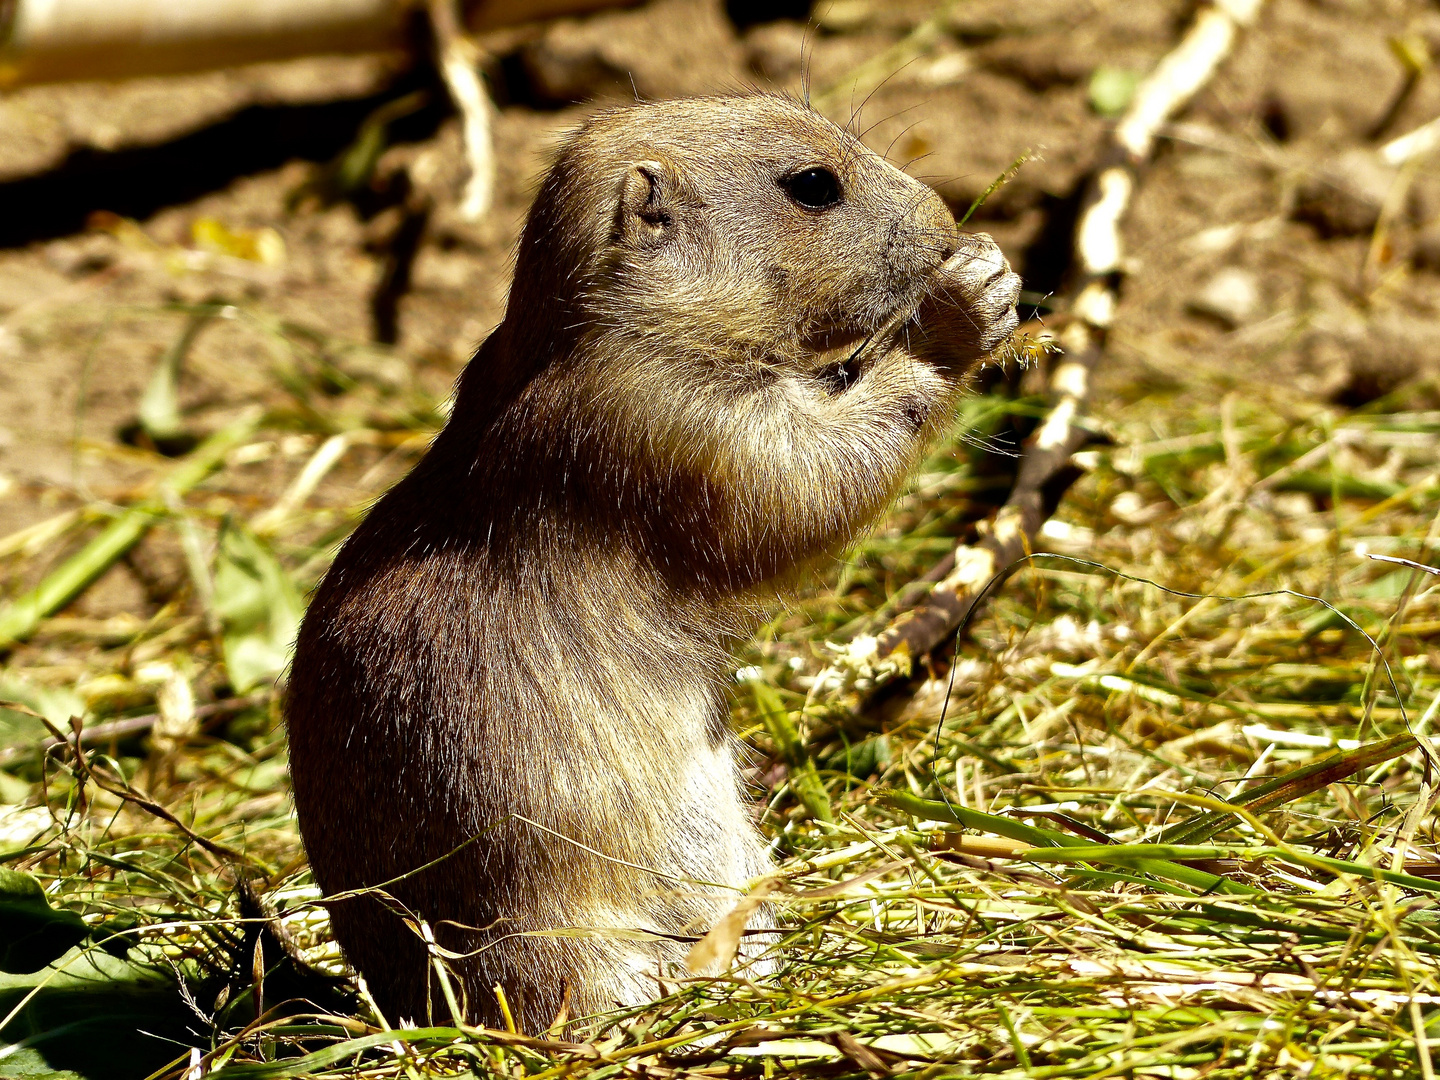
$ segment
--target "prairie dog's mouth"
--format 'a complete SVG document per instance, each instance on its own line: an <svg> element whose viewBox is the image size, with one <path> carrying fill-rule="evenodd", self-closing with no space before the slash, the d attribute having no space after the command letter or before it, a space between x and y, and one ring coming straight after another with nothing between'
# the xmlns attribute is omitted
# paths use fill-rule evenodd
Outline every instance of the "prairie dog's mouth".
<svg viewBox="0 0 1440 1080"><path fill-rule="evenodd" d="M824 367L838 359L848 358L870 335L854 328L831 329L802 336L800 343L803 350L813 358L816 367Z"/></svg>
<svg viewBox="0 0 1440 1080"><path fill-rule="evenodd" d="M808 356L811 369L828 368L838 362L844 362L853 358L870 343L886 340L913 314L919 301L900 305L878 320L868 329L852 325L827 327L802 336L799 343L802 349Z"/></svg>
<svg viewBox="0 0 1440 1080"><path fill-rule="evenodd" d="M800 339L805 353L805 366L830 394L839 394L859 378L863 367L865 347L874 335L854 328L845 328L812 334Z"/></svg>
<svg viewBox="0 0 1440 1080"><path fill-rule="evenodd" d="M880 321L879 325L868 331L853 327L835 328L810 334L801 339L802 346L808 353L806 365L831 393L839 393L860 377L867 363L867 356L873 356L875 348L885 349L897 333L914 315L918 304L903 304Z"/></svg>

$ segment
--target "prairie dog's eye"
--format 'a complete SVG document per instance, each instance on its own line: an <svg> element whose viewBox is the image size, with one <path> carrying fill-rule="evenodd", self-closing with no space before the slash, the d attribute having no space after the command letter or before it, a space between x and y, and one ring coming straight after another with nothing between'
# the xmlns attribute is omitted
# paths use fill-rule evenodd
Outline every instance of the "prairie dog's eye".
<svg viewBox="0 0 1440 1080"><path fill-rule="evenodd" d="M828 169L821 167L810 167L780 179L780 184L794 202L806 209L821 210L838 203L842 197L839 179Z"/></svg>

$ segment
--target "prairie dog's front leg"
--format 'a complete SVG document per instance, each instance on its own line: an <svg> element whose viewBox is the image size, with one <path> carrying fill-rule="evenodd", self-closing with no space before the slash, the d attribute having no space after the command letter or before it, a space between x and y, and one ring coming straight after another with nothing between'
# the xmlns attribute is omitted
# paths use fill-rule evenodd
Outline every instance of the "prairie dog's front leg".
<svg viewBox="0 0 1440 1080"><path fill-rule="evenodd" d="M862 370L857 378L837 394L813 376L789 376L754 393L745 403L732 403L724 423L715 423L718 411L702 417L707 426L699 431L692 463L701 467L714 511L705 522L724 561L761 579L848 543L882 513L935 434L944 425L963 386L964 368L925 363L900 347L891 347Z"/></svg>

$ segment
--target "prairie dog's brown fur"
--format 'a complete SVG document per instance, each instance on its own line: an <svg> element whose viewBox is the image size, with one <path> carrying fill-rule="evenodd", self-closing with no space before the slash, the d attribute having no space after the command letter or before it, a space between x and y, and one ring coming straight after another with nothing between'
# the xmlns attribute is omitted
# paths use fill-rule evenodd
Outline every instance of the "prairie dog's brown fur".
<svg viewBox="0 0 1440 1080"><path fill-rule="evenodd" d="M723 701L728 649L797 570L842 547L883 511L931 436L947 422L967 369L1012 331L1018 282L988 237L960 236L939 197L806 108L773 96L654 103L598 114L567 140L540 189L521 241L507 314L462 375L451 419L419 466L382 499L347 543L314 598L300 635L287 705L295 799L312 868L326 894L383 885L390 899L345 898L331 905L336 936L391 1023L447 1016L423 942L396 911L424 920L452 959L471 1020L498 1024L497 983L528 1033L544 1031L564 1004L572 1017L653 998L662 975L770 863L742 795Z"/></svg>

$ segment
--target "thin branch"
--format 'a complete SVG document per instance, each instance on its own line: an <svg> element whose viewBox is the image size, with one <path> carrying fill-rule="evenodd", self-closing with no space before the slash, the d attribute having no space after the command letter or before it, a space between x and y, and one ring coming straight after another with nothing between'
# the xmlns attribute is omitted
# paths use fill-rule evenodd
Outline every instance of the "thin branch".
<svg viewBox="0 0 1440 1080"><path fill-rule="evenodd" d="M176 815L121 777L112 782L105 777L90 763L82 749L83 727L78 717L71 719L72 737L68 738L46 718L40 717L52 734L55 746L63 745L70 750L70 760L81 783L91 781L101 790L127 803L133 804L149 814L174 826L192 842L214 856L232 863L253 863L260 866L259 861L236 849L203 836L183 823Z"/></svg>
<svg viewBox="0 0 1440 1080"><path fill-rule="evenodd" d="M493 108L479 71L482 56L480 48L464 32L459 0L429 0L428 9L437 53L436 62L452 101L462 119L463 140L470 171L460 205L460 213L467 221L477 221L487 213L492 203L495 184L495 165L491 123Z"/></svg>
<svg viewBox="0 0 1440 1080"><path fill-rule="evenodd" d="M80 730L79 739L81 746L93 746L119 739L130 738L149 732L161 719L159 712L103 722ZM258 695L232 698L197 707L194 711L196 719L213 720L232 715L261 704L265 698ZM16 745L0 749L0 768L6 768L37 753L46 754L54 747L74 741L51 735L38 744ZM0 701L0 707L15 710L14 703Z"/></svg>
<svg viewBox="0 0 1440 1080"><path fill-rule="evenodd" d="M1070 457L1093 437L1084 415L1096 366L1103 352L1124 271L1124 250L1120 227L1139 182L1139 171L1151 155L1159 129L1207 83L1233 46L1240 28L1255 18L1262 0L1219 0L1202 6L1184 37L1139 86L1131 105L1114 130L1112 147L1089 184L1075 236L1075 253L1080 275L1067 326L1058 339L1062 354L1050 369L1047 414L1024 449L1012 494L976 543L957 545L948 571L923 602L899 616L875 637L860 638L837 654L835 666L880 681L910 672L913 660L934 650L967 620L998 574L1034 550L1039 531L1078 472Z"/></svg>

